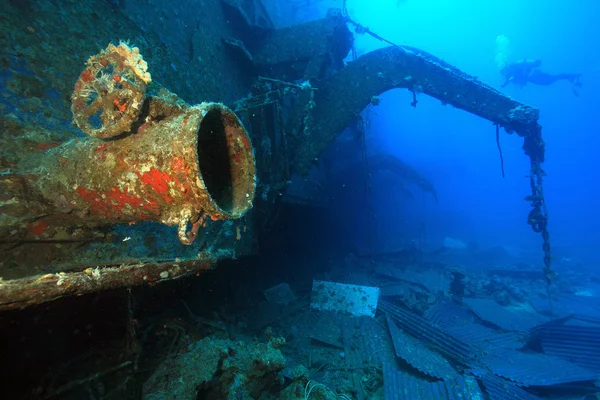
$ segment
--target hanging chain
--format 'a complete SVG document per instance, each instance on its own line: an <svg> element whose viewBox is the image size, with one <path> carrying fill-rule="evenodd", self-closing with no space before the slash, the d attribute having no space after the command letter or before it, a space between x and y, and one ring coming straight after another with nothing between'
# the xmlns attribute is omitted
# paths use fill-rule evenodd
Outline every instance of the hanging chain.
<svg viewBox="0 0 600 400"><path fill-rule="evenodd" d="M541 136L541 128L539 125L535 132L525 137L523 149L530 158L530 175L529 175L531 191L531 195L526 197L525 200L531 203L532 208L528 216L528 223L536 233L541 233L543 241L544 263L543 272L546 279L548 296L552 313L552 306L550 294L550 288L556 273L551 267L552 260L549 233L547 228L548 224L548 215L543 190L543 180L545 173L541 166L544 160L545 154L545 144Z"/></svg>

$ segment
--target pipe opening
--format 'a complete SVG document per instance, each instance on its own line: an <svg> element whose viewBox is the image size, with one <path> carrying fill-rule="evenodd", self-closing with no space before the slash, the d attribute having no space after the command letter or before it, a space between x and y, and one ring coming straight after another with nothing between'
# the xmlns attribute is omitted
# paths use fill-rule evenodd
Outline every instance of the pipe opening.
<svg viewBox="0 0 600 400"><path fill-rule="evenodd" d="M225 128L219 109L211 108L203 118L200 125L198 135L198 158L200 173L209 194L218 207L230 214L233 210L233 180L231 160L229 154Z"/></svg>
<svg viewBox="0 0 600 400"><path fill-rule="evenodd" d="M241 216L251 205L254 194L254 157L247 133L233 112L226 107L218 104L214 104L205 109L205 114L200 123L198 134L198 147L197 147L199 170L208 193L220 211L234 218Z"/></svg>

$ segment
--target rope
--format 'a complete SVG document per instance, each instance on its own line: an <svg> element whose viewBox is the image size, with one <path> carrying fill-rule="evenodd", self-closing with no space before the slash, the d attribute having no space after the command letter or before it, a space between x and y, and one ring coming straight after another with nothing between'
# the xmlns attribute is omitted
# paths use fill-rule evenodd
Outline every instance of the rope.
<svg viewBox="0 0 600 400"><path fill-rule="evenodd" d="M502 151L500 143L499 128L499 124L496 124L496 142L499 153L501 165L502 177L505 178L504 165L504 163Z"/></svg>

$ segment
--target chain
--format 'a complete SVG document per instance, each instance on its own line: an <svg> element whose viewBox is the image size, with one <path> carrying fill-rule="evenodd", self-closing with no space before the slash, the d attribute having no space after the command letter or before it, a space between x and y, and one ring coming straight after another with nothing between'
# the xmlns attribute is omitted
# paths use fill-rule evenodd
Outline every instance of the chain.
<svg viewBox="0 0 600 400"><path fill-rule="evenodd" d="M556 275L555 271L551 267L551 258L549 234L547 227L548 223L548 215L543 193L543 177L546 175L540 165L544 162L545 152L545 144L541 135L541 126L538 125L535 131L531 134L525 137L523 148L525 152L530 158L530 177L531 195L526 197L525 200L531 202L532 209L528 216L528 223L536 233L541 233L543 241L544 263L543 271L546 279L548 295L551 312L552 308L550 294L550 289L552 281ZM349 16L346 4L346 0L343 0L342 11L342 17L349 23L354 25L357 34L368 34L377 39L385 42L393 46L401 47L392 42L387 40L372 32L367 28L353 21ZM496 140L500 156L501 163L502 175L504 178L504 162L499 140L499 125L496 123ZM413 99L412 106L416 106L417 102L415 93L413 91ZM352 51L353 59L356 59L356 53L353 45Z"/></svg>
<svg viewBox="0 0 600 400"><path fill-rule="evenodd" d="M556 273L551 266L551 251L549 234L548 229L548 214L545 202L543 190L543 180L545 173L541 166L545 155L545 144L541 136L541 128L539 125L534 134L526 135L523 147L526 155L530 156L530 175L529 175L531 191L531 195L526 197L525 200L530 202L532 208L528 216L528 223L536 233L541 233L543 241L544 263L543 272L546 279L548 296L552 313L552 306L550 294L550 288Z"/></svg>

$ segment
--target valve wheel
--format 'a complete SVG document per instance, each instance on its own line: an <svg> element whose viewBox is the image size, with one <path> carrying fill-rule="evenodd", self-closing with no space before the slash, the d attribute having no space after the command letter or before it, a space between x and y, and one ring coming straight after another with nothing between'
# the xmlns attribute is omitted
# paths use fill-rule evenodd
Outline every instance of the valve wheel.
<svg viewBox="0 0 600 400"><path fill-rule="evenodd" d="M146 64L141 57L136 47L132 49L123 43L118 46L111 45L101 53L90 58L85 69L78 78L72 97L72 110L75 124L89 136L104 139L115 137L129 131L134 122L138 120L141 113L146 91L147 84L150 80L149 74L145 72Z"/></svg>

